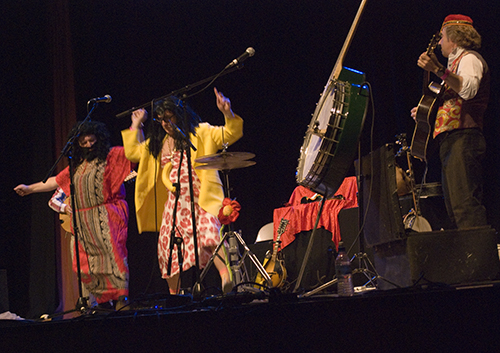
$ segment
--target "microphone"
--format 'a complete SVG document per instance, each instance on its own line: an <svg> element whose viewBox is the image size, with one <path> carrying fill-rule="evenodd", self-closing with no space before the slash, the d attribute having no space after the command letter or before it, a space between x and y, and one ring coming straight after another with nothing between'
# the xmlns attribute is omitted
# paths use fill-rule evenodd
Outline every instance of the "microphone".
<svg viewBox="0 0 500 353"><path fill-rule="evenodd" d="M251 47L248 47L245 52L237 58L227 65L225 69L231 68L237 65L238 65L248 58L253 56L255 54L255 50Z"/></svg>
<svg viewBox="0 0 500 353"><path fill-rule="evenodd" d="M106 95L103 97L99 97L90 99L88 102L89 103L93 102L98 103L100 102L109 103L112 101L112 97L110 95Z"/></svg>

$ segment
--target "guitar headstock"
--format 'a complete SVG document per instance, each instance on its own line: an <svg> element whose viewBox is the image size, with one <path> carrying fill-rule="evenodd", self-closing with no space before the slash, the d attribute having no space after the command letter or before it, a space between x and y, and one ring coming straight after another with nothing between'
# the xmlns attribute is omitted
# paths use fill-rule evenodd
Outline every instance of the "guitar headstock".
<svg viewBox="0 0 500 353"><path fill-rule="evenodd" d="M280 236L285 232L287 225L288 227L289 221L288 219L282 218L280 222L279 229L278 227L277 234Z"/></svg>
<svg viewBox="0 0 500 353"><path fill-rule="evenodd" d="M133 170L125 177L124 182L126 182L133 181L137 176L138 175L136 171L134 170Z"/></svg>
<svg viewBox="0 0 500 353"><path fill-rule="evenodd" d="M434 34L427 48L427 52L426 50L427 55L429 55L434 52L434 51L439 43L440 39L441 41L442 36L440 31L438 31L438 32Z"/></svg>

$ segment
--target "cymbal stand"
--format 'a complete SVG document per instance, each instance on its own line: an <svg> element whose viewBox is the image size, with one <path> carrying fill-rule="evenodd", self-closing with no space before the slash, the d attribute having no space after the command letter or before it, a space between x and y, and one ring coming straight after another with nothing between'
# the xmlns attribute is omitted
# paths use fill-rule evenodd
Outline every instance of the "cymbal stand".
<svg viewBox="0 0 500 353"><path fill-rule="evenodd" d="M227 261L219 256L219 249L225 244L226 240L228 244L229 263L232 275L233 289L238 286L238 290L241 291L248 289L256 292L256 288L248 286L239 286L240 284L251 281L247 270L244 261L247 256L266 281L269 288L272 287L272 282L271 278L262 265L256 256L248 247L241 235L241 231L237 232L233 231L231 225L229 225L229 231L226 232L220 242L206 266L203 270L200 276L198 286L204 279L216 256L220 258L223 262ZM223 178L224 196L230 198L229 178L228 177L229 170L222 170ZM243 255L240 255L239 246L242 246L244 250Z"/></svg>

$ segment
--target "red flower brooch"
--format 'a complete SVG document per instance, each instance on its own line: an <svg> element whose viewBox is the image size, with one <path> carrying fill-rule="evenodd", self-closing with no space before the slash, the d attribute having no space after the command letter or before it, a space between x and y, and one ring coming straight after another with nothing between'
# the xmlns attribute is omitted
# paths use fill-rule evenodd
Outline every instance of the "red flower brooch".
<svg viewBox="0 0 500 353"><path fill-rule="evenodd" d="M229 225L229 224L234 222L238 218L241 208L240 204L236 201L229 198L225 198L223 201L222 207L219 211L218 218L221 223L225 225Z"/></svg>

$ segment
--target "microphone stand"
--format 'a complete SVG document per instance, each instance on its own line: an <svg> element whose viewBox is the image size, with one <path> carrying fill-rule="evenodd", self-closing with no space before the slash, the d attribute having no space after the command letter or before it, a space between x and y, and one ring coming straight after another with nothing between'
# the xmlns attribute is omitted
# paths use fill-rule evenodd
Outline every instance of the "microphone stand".
<svg viewBox="0 0 500 353"><path fill-rule="evenodd" d="M183 150L181 150L179 166L178 167L178 177L177 182L175 185L176 188L175 199L172 218L172 226L170 238L170 245L169 250L170 250L167 268L167 275L170 276L171 272L172 260L172 256L174 245L177 245L178 254L179 274L179 278L181 277L183 269L183 257L182 252L181 245L183 241L182 237L176 237L175 235L177 215L177 210L178 202L180 195L181 186L180 184L182 163L184 155Z"/></svg>
<svg viewBox="0 0 500 353"><path fill-rule="evenodd" d="M46 319L67 314L73 312L78 311L83 314L89 309L87 298L83 296L83 292L81 274L81 269L78 238L79 232L78 224L76 220L78 212L76 202L74 181L73 180L75 169L74 171L73 148L74 144L80 135L81 126L88 121L98 102L95 102L85 118L78 126L73 135L69 137L59 156L54 164L51 168L42 182L45 183L53 173L57 165L63 156L67 156L69 160L70 191L72 212L73 214L72 221L74 236L75 253L77 272L79 297L75 306L75 308L58 314L49 315Z"/></svg>
<svg viewBox="0 0 500 353"><path fill-rule="evenodd" d="M192 84L187 85L182 88L173 91L163 96L156 98L152 100L153 102L155 101L164 99L170 96L176 96L182 93L187 92L205 83L214 81L218 78L233 72L241 69L245 66L243 64L239 64L228 69L225 69L219 73L211 76L205 79L199 81ZM151 106L151 101L147 102L139 106L131 108L116 115L116 118L122 118L130 115L134 111L138 109L145 108ZM184 99L188 98L187 96L182 98ZM195 96L194 95L188 96L190 97Z"/></svg>
<svg viewBox="0 0 500 353"><path fill-rule="evenodd" d="M180 196L180 184L182 163L185 150L186 154L188 173L188 179L190 198L190 202L192 222L193 238L195 257L195 267L193 277L193 283L198 284L199 272L199 255L197 238L197 228L194 195L192 172L191 149L195 151L197 150L188 137L175 123L171 122L170 123L182 138L182 146L178 170L178 181L175 202L172 219L172 227L170 241L170 251L167 269L167 274L170 275L173 249L175 243L177 245L179 268L179 280L181 279L183 260L181 245L183 240L182 237L175 237L176 218L177 208L177 203ZM181 100L181 103L184 110L184 115L183 117L185 122L184 126L189 126L187 114L185 107L185 102ZM188 148L184 148L186 144ZM174 240L174 238L179 238Z"/></svg>

